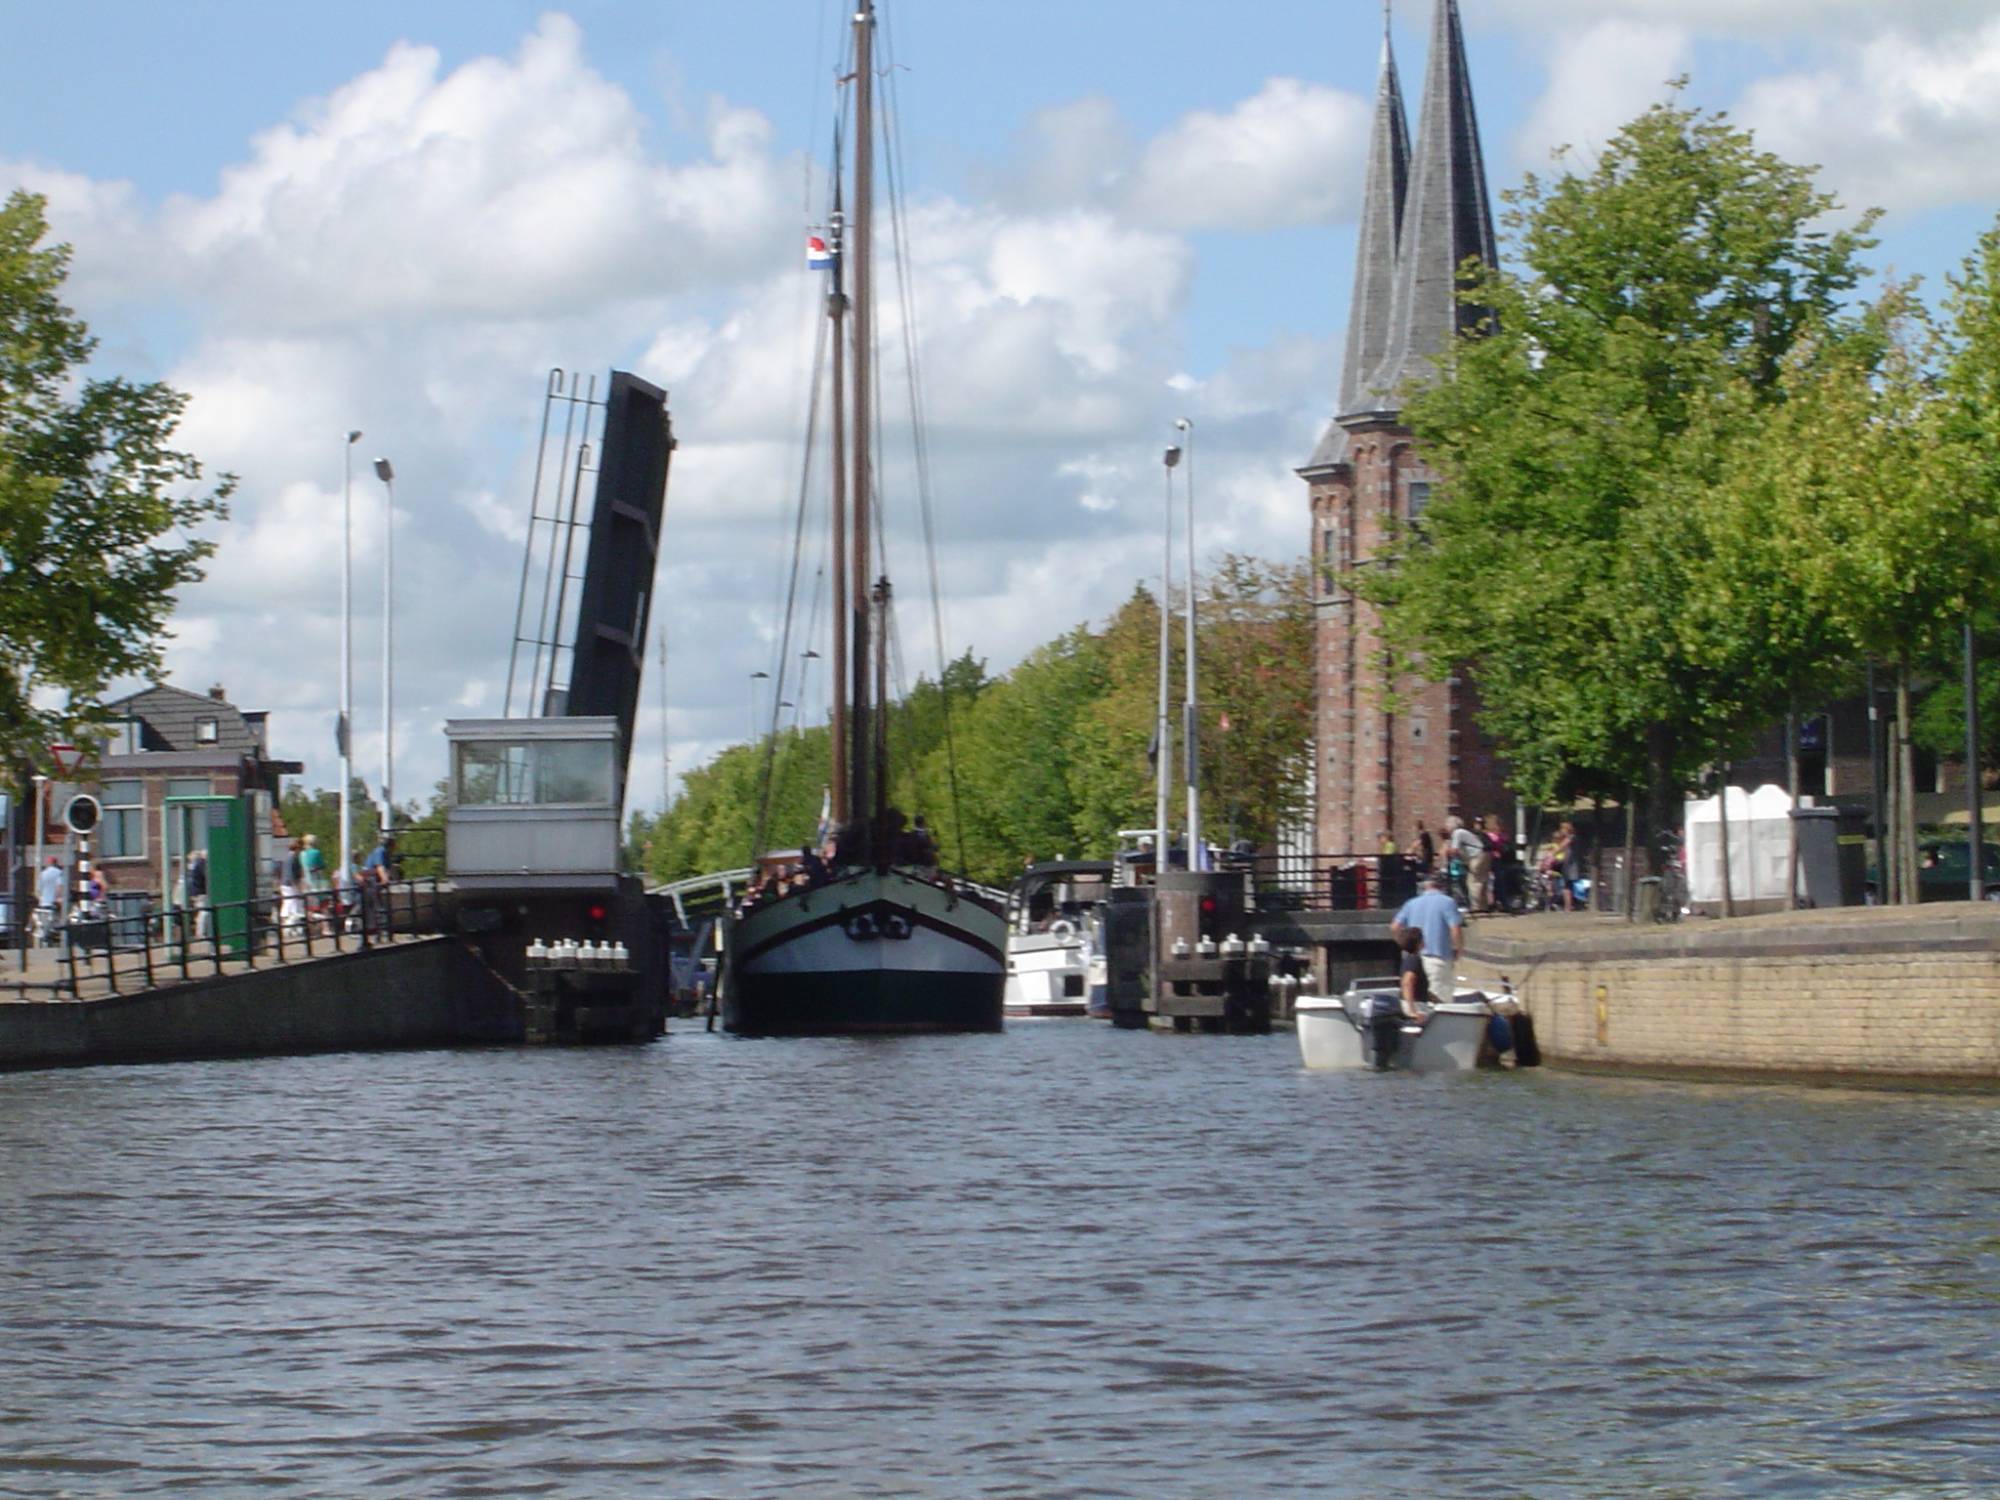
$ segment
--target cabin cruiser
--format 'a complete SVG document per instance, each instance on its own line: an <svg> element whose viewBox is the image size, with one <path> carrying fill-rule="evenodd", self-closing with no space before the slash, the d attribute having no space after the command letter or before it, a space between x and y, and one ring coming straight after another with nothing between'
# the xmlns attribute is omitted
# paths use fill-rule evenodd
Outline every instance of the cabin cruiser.
<svg viewBox="0 0 2000 1500"><path fill-rule="evenodd" d="M1531 1019L1513 996L1511 987L1503 978L1499 995L1459 985L1450 1000L1429 1006L1423 1022L1405 1021L1400 1029L1400 1041L1389 1067L1416 1072L1467 1072L1511 1050L1518 1066L1538 1064ZM1340 996L1300 996L1295 1003L1295 1025L1304 1066L1310 1069L1371 1069L1377 1066L1371 1015L1379 998L1399 1005L1400 979L1389 977L1355 979Z"/></svg>
<svg viewBox="0 0 2000 1500"><path fill-rule="evenodd" d="M1010 1018L1097 1014L1105 1011L1106 966L1099 934L1098 909L1111 887L1114 867L1111 861L1046 861L1030 866L1010 889L1007 908L1005 1015Z"/></svg>

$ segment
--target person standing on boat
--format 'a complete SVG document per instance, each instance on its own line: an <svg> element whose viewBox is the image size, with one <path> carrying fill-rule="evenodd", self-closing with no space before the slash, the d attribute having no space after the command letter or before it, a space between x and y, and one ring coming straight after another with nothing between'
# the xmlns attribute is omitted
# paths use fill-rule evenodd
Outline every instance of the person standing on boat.
<svg viewBox="0 0 2000 1500"><path fill-rule="evenodd" d="M1370 1018L1375 1069L1384 1071L1391 1066L1401 1042L1404 1024L1413 1021L1421 1024L1427 1015L1424 1006L1430 1002L1432 994L1424 960L1424 935L1420 928L1412 927L1402 931L1396 939L1402 952L1397 996L1377 995Z"/></svg>
<svg viewBox="0 0 2000 1500"><path fill-rule="evenodd" d="M1447 892L1448 877L1434 872L1426 881L1425 889L1402 905L1392 922L1391 936L1401 947L1407 933L1414 931L1422 935L1422 963L1430 994L1449 996L1452 992L1452 979L1463 938L1463 917L1457 904Z"/></svg>

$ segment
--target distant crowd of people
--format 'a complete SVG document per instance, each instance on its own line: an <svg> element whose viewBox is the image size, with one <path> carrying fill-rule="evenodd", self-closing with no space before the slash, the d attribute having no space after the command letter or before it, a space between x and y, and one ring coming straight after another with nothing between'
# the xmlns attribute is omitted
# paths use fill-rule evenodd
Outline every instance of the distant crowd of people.
<svg viewBox="0 0 2000 1500"><path fill-rule="evenodd" d="M771 900L790 893L807 891L827 883L844 867L878 863L874 856L875 834L866 821L858 820L830 833L817 845L802 846L796 859L766 857L759 865L736 908L739 916ZM889 809L883 834L887 847L887 858L879 862L917 872L924 878L934 880L939 877L937 844L922 814L911 825L900 811Z"/></svg>
<svg viewBox="0 0 2000 1500"><path fill-rule="evenodd" d="M1403 859L1421 884L1434 875L1471 910L1478 914L1517 906L1530 869L1540 876L1549 905L1574 910L1574 885L1581 872L1581 855L1573 822L1564 818L1529 860L1506 831L1501 817L1477 813L1470 822L1455 814L1444 819L1441 843L1420 818L1407 848L1400 845L1390 830L1381 832L1379 854Z"/></svg>

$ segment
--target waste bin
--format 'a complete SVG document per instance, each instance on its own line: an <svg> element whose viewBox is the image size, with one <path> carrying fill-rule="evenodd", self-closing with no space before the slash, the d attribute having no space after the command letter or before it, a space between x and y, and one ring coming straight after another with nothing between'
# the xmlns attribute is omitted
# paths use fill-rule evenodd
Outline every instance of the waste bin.
<svg viewBox="0 0 2000 1500"><path fill-rule="evenodd" d="M1809 907L1855 906L1866 903L1866 849L1859 843L1841 844L1842 821L1853 822L1853 817L1834 805L1792 808L1790 815L1796 826L1802 904Z"/></svg>
<svg viewBox="0 0 2000 1500"><path fill-rule="evenodd" d="M1641 923L1650 923L1659 920L1661 905L1661 879L1655 876L1641 877L1636 883L1633 921Z"/></svg>

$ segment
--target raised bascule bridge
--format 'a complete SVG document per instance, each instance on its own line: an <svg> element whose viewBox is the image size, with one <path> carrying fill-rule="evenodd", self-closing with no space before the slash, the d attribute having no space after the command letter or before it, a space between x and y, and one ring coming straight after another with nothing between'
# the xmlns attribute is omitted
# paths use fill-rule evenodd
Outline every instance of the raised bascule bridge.
<svg viewBox="0 0 2000 1500"><path fill-rule="evenodd" d="M208 841L213 870L213 889L245 891L245 898L174 908L164 899L65 932L61 946L10 954L0 981L0 1068L472 1042L645 1041L664 1030L673 908L619 869L621 818L674 441L665 391L627 372L613 372L601 395L596 379L555 370L547 381L502 718L452 720L443 878L362 886L357 897L282 898L259 880L259 840Z"/></svg>

